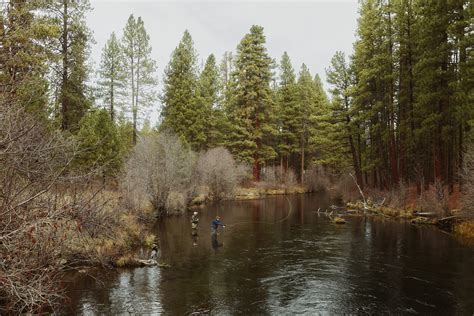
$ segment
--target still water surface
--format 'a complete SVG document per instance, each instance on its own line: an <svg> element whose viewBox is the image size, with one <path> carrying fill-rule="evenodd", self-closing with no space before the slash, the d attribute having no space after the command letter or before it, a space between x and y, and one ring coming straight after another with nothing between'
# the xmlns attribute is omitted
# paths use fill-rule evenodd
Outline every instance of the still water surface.
<svg viewBox="0 0 474 316"><path fill-rule="evenodd" d="M190 216L168 218L154 227L160 239L161 261L168 263L170 268L149 267L130 269L96 271L90 276L78 276L68 284L69 303L63 313L88 315L105 314L161 314L184 315L199 311L219 315L243 314L247 315L284 314L398 313L429 314L474 314L474 249L461 244L450 235L429 227L418 227L407 222L378 218L346 217L348 223L344 225L333 224L326 215L316 213L317 208L326 209L331 203L325 195L310 195L280 196L251 201L228 201L209 206L200 211L199 235L196 239L191 236ZM210 221L218 214L228 226L220 232L216 240L211 238Z"/></svg>

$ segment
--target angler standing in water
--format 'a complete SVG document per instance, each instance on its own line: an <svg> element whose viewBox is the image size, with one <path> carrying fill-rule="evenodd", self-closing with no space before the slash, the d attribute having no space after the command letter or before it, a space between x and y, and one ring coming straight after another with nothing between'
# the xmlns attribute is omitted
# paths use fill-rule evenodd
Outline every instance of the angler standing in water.
<svg viewBox="0 0 474 316"><path fill-rule="evenodd" d="M219 226L222 226L224 228L225 226L221 221L219 216L215 216L217 217L212 221L211 226L211 233L213 234L217 234L217 230Z"/></svg>
<svg viewBox="0 0 474 316"><path fill-rule="evenodd" d="M191 223L192 233L193 235L197 234L197 231L199 219L198 216L198 212L194 212L191 219Z"/></svg>

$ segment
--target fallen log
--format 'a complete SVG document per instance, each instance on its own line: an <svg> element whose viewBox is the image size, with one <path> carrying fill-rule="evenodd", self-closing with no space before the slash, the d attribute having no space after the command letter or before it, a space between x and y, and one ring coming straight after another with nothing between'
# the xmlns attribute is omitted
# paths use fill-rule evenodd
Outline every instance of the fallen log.
<svg viewBox="0 0 474 316"><path fill-rule="evenodd" d="M136 259L136 262L144 266L153 266L158 265L158 262L156 260L152 259L145 260L141 259Z"/></svg>
<svg viewBox="0 0 474 316"><path fill-rule="evenodd" d="M437 215L436 213L432 212L421 212L415 211L414 210L413 215L421 217L436 217Z"/></svg>

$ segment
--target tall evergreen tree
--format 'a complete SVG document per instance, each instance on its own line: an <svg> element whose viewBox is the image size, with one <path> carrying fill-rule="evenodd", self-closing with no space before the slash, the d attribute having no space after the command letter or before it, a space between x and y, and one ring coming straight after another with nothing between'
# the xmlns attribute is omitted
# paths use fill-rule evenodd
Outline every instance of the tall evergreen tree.
<svg viewBox="0 0 474 316"><path fill-rule="evenodd" d="M330 91L332 95L332 101L331 108L333 125L337 128L334 130L333 139L336 143L344 143L348 145L352 159L352 163L358 183L362 188L364 183L362 177L360 145L361 140L359 131L353 117L353 108L351 90L353 82L353 74L346 60L344 53L337 51L331 60L331 65L326 71L328 81L332 87ZM337 151L332 152L337 153Z"/></svg>
<svg viewBox="0 0 474 316"><path fill-rule="evenodd" d="M161 114L162 118L161 129L171 130L195 149L200 148L206 139L205 130L205 120L204 115L205 109L201 107L196 103L197 75L197 56L192 38L189 32L185 31L179 44L173 52L170 62L165 70L164 83L164 90L162 96L163 109Z"/></svg>
<svg viewBox="0 0 474 316"><path fill-rule="evenodd" d="M255 181L259 181L261 167L264 162L274 158L276 154L273 148L268 144L270 137L276 133L273 115L272 95L270 85L272 78L272 73L271 69L273 62L267 53L265 46L265 38L262 27L254 25L250 28L250 33L246 34L238 45L234 72L235 88L233 88L235 95L230 107L230 119L233 126L233 131L228 141L228 145L232 151L239 159L253 164L253 176Z"/></svg>
<svg viewBox="0 0 474 316"><path fill-rule="evenodd" d="M469 100L472 100L472 81L467 79L472 72L472 51L468 48L472 43L472 4L466 0L429 2L409 0L388 1L364 0L361 5L353 63L354 83L350 90L351 101L350 118L353 123L347 125L354 130L348 134L356 135L362 140L356 142L357 157L353 153L354 169L359 163L365 184L386 188L397 186L399 181L416 181L419 187L437 181L452 185L456 180L466 147L465 131L470 128L468 121L473 116ZM333 94L342 95L336 89L346 67L333 65L333 69L328 77L334 88ZM335 117L340 109L336 106L333 110Z"/></svg>
<svg viewBox="0 0 474 316"><path fill-rule="evenodd" d="M45 3L34 1L11 0L0 9L0 94L30 110L35 111L46 117L45 111L47 88L46 76L48 64L54 56L54 52L47 44L57 36L57 31L52 21L39 15L38 11L46 9Z"/></svg>
<svg viewBox="0 0 474 316"><path fill-rule="evenodd" d="M322 82L318 74L314 76L313 82L315 97L315 104L314 111L311 116L311 119L313 123L313 129L308 142L311 156L309 161L315 164L319 164L325 167L336 167L335 163L340 163L340 149L333 146L331 136L334 132L334 125L332 125L330 103Z"/></svg>
<svg viewBox="0 0 474 316"><path fill-rule="evenodd" d="M413 71L416 55L415 45L416 47L414 27L416 21L416 17L413 9L412 0L403 0L394 2L396 15L394 21L395 25L395 40L399 45L396 57L398 60L398 83L396 88L398 91L397 101L398 105L398 152L400 176L401 180L406 180L410 178L406 176L415 173L416 167L416 163L415 156L416 152L415 139L414 97L414 75Z"/></svg>
<svg viewBox="0 0 474 316"><path fill-rule="evenodd" d="M53 85L56 85L58 99L55 102L55 107L56 115L61 119L61 129L73 131L78 129L79 122L91 105L91 101L88 95L88 88L86 84L89 72L87 61L89 54L89 45L92 38L92 35L86 24L85 17L86 13L91 10L90 5L88 0L61 0L49 2L49 11L57 26L60 30L59 39L57 43L57 47L60 57L60 61L56 72L53 76Z"/></svg>
<svg viewBox="0 0 474 316"><path fill-rule="evenodd" d="M203 117L199 119L204 122L204 129L203 133L206 139L198 146L201 149L213 148L223 144L225 124L226 117L225 116L220 102L221 98L221 82L219 76L219 70L217 67L215 57L211 53L208 57L198 80L196 95L196 107L200 109L199 111Z"/></svg>
<svg viewBox="0 0 474 316"><path fill-rule="evenodd" d="M297 110L298 94L296 82L296 77L290 58L285 51L281 58L280 67L280 72L279 85L277 95L277 115L278 143L278 150L282 167L286 170L289 166L290 155L297 150L299 141L295 133L297 124L297 118L298 114Z"/></svg>
<svg viewBox="0 0 474 316"><path fill-rule="evenodd" d="M393 64L392 60L393 50L391 23L391 14L382 2L374 0L369 0L361 3L361 16L359 20L358 32L359 38L355 45L354 61L357 81L354 91L354 104L361 116L360 120L367 123L366 136L370 145L365 153L364 161L366 165L362 168L372 172L372 183L382 189L398 183L398 168L394 138L394 115Z"/></svg>
<svg viewBox="0 0 474 316"><path fill-rule="evenodd" d="M149 36L146 31L142 17L135 18L132 13L129 18L125 27L122 42L122 47L125 57L125 69L129 84L128 90L131 101L129 108L132 116L133 132L132 136L133 144L136 144L138 131L137 127L141 116L145 116L147 110L156 100L156 94L154 90L156 83L155 73L156 69L156 63L151 57L152 48L149 43Z"/></svg>
<svg viewBox="0 0 474 316"><path fill-rule="evenodd" d="M99 73L100 78L98 83L99 87L99 96L103 99L104 105L108 110L111 119L113 123L115 119L115 114L118 105L123 105L123 98L126 92L125 87L124 56L120 44L113 32L103 49Z"/></svg>
<svg viewBox="0 0 474 316"><path fill-rule="evenodd" d="M222 80L222 85L224 86L224 90L226 90L229 85L231 80L232 80L232 75L234 68L234 57L232 53L233 52L226 51L223 56L222 59L220 66L220 72Z"/></svg>
<svg viewBox="0 0 474 316"><path fill-rule="evenodd" d="M318 98L312 76L309 70L305 64L302 64L297 83L298 97L296 111L297 114L296 119L296 125L294 132L298 141L298 150L300 161L300 181L303 182L304 178L304 173L307 159L306 155L311 149L309 146L309 141L316 131L316 116L318 104Z"/></svg>

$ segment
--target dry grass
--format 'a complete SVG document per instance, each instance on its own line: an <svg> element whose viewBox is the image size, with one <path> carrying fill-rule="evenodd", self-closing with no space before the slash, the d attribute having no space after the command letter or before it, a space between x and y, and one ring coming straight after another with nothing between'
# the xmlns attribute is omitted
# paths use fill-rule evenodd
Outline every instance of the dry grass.
<svg viewBox="0 0 474 316"><path fill-rule="evenodd" d="M455 225L454 228L454 232L460 236L474 239L474 220L468 220Z"/></svg>
<svg viewBox="0 0 474 316"><path fill-rule="evenodd" d="M447 186L442 185L440 181L436 181L435 183L429 186L427 190L422 191L420 195L418 200L417 207L420 211L427 212L432 212L440 216L447 216L449 208L448 204L449 200L449 190Z"/></svg>

